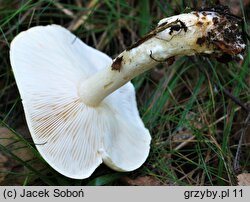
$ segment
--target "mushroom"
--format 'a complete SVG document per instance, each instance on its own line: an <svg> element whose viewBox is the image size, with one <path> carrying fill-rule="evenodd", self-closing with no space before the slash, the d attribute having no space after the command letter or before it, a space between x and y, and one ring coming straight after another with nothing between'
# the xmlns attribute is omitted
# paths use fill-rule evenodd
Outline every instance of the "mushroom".
<svg viewBox="0 0 250 202"><path fill-rule="evenodd" d="M245 47L238 25L238 19L229 15L208 11L203 11L177 15L161 20L156 28L134 44L129 47L113 60L103 53L87 45L63 27L57 25L37 26L21 33L12 41L10 49L10 59L14 74L21 97L28 126L35 144L42 157L56 170L67 177L81 179L89 177L99 165L103 162L111 168L118 171L131 171L140 167L145 161L149 153L151 138L149 132L145 127L139 115L136 104L134 87L129 81L136 76L153 67L158 63L179 55L193 55L198 53L213 54L220 56L226 53L234 57L241 54Z"/></svg>

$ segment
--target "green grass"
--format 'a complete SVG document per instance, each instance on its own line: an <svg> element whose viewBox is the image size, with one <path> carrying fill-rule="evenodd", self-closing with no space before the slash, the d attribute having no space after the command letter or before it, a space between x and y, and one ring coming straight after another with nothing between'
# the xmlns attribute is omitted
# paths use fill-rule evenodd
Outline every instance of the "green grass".
<svg viewBox="0 0 250 202"><path fill-rule="evenodd" d="M243 65L232 61L228 64L221 64L213 58L193 57L179 57L171 67L163 63L154 69L139 76L132 81L136 89L138 105L142 119L152 136L151 150L149 157L142 167L135 171L126 173L119 173L112 170L103 165L98 168L89 179L81 180L75 180L67 178L61 175L47 165L37 151L29 135L20 98L11 69L9 58L9 45L12 39L20 32L34 26L54 23L71 28L74 33L84 41L113 57L140 38L144 34L152 29L161 18L179 13L196 6L185 1L170 1L164 5L161 1L152 2L145 0L136 2L123 0L117 1L111 0L99 1L54 1L50 0L28 1L5 1L0 4L0 43L1 49L0 56L1 60L0 67L0 126L9 129L14 135L7 145L0 145L0 154L6 155L11 160L8 170L0 170L0 174L7 174L5 181L0 183L11 185L18 179L18 184L23 185L124 185L124 177L135 178L139 176L151 176L163 184L170 185L236 185L236 173L233 167L236 149L247 114L224 93L223 89L227 89L235 97L248 106L250 105L250 76L249 72L250 56L250 49L248 45ZM250 149L249 144L243 144L240 164L243 171L250 171ZM33 154L33 159L23 160L18 153L24 148ZM83 15L87 16L85 21L73 30L76 21ZM246 27L249 27L249 11L243 11ZM64 12L59 6L63 7L74 14L72 15ZM3 138L0 132L0 143ZM88 6L92 2L92 6Z"/></svg>

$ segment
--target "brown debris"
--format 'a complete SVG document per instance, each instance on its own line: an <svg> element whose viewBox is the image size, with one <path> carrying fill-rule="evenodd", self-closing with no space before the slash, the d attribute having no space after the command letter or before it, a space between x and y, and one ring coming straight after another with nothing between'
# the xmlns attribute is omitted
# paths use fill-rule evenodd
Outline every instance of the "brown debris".
<svg viewBox="0 0 250 202"><path fill-rule="evenodd" d="M138 177L134 179L132 179L128 177L121 178L123 179L122 180L126 185L135 186L158 186L163 185L160 181L155 178L151 176L144 176L142 177Z"/></svg>
<svg viewBox="0 0 250 202"><path fill-rule="evenodd" d="M13 132L8 129L4 127L0 127L0 145L11 151L11 152L23 161L28 161L31 166L36 169L40 169L44 168L44 163L40 162L42 161L37 161L31 149L20 140L19 139ZM12 156L0 151L0 185L22 185L26 177L24 173L27 173L31 171L29 170L18 161L13 158ZM15 176L8 172L14 172L21 175L17 177L12 177ZM23 129L19 129L22 130L23 132Z"/></svg>
<svg viewBox="0 0 250 202"><path fill-rule="evenodd" d="M197 11L194 11L193 14L198 17L199 17L199 15Z"/></svg>
<svg viewBox="0 0 250 202"><path fill-rule="evenodd" d="M202 14L205 16L207 16L207 12L203 11Z"/></svg>
<svg viewBox="0 0 250 202"><path fill-rule="evenodd" d="M206 37L204 36L199 38L198 38L196 42L196 44L200 45L201 47L206 41Z"/></svg>
<svg viewBox="0 0 250 202"><path fill-rule="evenodd" d="M137 47L154 36L157 34L153 32L150 32L150 33L146 35L130 46L126 49L126 51L130 51L132 49Z"/></svg>
<svg viewBox="0 0 250 202"><path fill-rule="evenodd" d="M119 57L117 57L114 61L111 66L112 70L118 70L120 72L122 64L123 56Z"/></svg>
<svg viewBox="0 0 250 202"><path fill-rule="evenodd" d="M175 57L173 56L168 58L167 57L167 61L166 59L168 66L172 65L175 61Z"/></svg>
<svg viewBox="0 0 250 202"><path fill-rule="evenodd" d="M181 28L181 26L177 24L178 25L173 25L170 29L170 30L169 34L172 35L173 31L179 31Z"/></svg>
<svg viewBox="0 0 250 202"><path fill-rule="evenodd" d="M204 22L198 21L196 24L197 26L202 27L203 23Z"/></svg>
<svg viewBox="0 0 250 202"><path fill-rule="evenodd" d="M217 25L219 21L218 18L219 17L213 17L212 22L213 20L214 25Z"/></svg>
<svg viewBox="0 0 250 202"><path fill-rule="evenodd" d="M239 24L241 23L240 19L231 15L227 15L227 14L224 15L220 14L217 19L215 16L213 19L214 26L215 28L208 33L207 39L210 43L215 45L220 50L224 53L234 56L243 52L244 50L244 44L245 44L243 40L242 34L239 30Z"/></svg>

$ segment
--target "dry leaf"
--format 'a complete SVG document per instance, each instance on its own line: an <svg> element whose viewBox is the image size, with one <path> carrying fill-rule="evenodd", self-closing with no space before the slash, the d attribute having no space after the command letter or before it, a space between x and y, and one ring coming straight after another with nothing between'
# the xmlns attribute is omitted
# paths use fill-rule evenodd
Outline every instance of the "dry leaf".
<svg viewBox="0 0 250 202"><path fill-rule="evenodd" d="M3 155L0 153L0 172L1 170L0 175L0 183L4 180L8 173L7 174L8 169L6 163L8 162L8 158Z"/></svg>
<svg viewBox="0 0 250 202"><path fill-rule="evenodd" d="M2 127L0 127L0 145L4 146L5 148L9 150L18 157L24 161L29 161L29 164L34 168L39 170L45 166L43 162L36 160L35 159L34 155L30 148L27 147L22 141L17 138L15 134L10 131L9 129ZM23 184L24 181L26 176L25 175L16 177L14 175L10 174L9 173L9 172L13 172L23 174L31 172L24 166L9 155L5 153L0 151L0 185L18 185ZM21 129L17 131L23 131L25 130ZM26 135L24 136L28 135L30 134L24 134ZM30 181L32 181L31 178Z"/></svg>
<svg viewBox="0 0 250 202"><path fill-rule="evenodd" d="M0 127L0 145L4 146L6 148L11 151L17 156L21 159L25 161L30 160L34 157L33 156L32 152L28 149L26 145L19 140L18 139L15 134L13 134L10 130L6 129L8 128ZM10 184L10 180L8 178L9 172L14 172L18 173L22 172L23 173L24 168L16 161L9 155L5 153L0 151L0 185L4 185L9 184L7 185L13 185L12 183ZM20 177L14 179L16 183L18 181ZM15 183L15 185L19 185L17 184ZM19 169L19 171L16 170Z"/></svg>
<svg viewBox="0 0 250 202"><path fill-rule="evenodd" d="M238 185L243 186L250 186L250 173L241 173L243 174L239 174L237 177L238 181Z"/></svg>
<svg viewBox="0 0 250 202"><path fill-rule="evenodd" d="M32 152L30 150L24 143L19 140L18 139L15 134L13 134L10 130L6 129L8 128L0 127L0 144L6 147L11 150L14 154L20 158L25 161L30 160L34 157Z"/></svg>

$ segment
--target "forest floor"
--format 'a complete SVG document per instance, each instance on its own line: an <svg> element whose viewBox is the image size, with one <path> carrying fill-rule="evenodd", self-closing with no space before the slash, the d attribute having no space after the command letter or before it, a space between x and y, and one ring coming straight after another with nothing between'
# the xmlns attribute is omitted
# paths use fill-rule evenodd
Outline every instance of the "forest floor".
<svg viewBox="0 0 250 202"><path fill-rule="evenodd" d="M250 95L250 46L247 46L243 61L239 62L233 61L225 64L219 62L214 58L206 58L202 56L180 57L171 65L163 63L132 80L136 90L138 106L142 120L151 133L152 139L150 154L146 162L138 169L132 172L121 173L114 171L101 164L90 178L82 180L70 179L61 175L50 167L42 158L36 149L31 137L26 123L22 104L12 71L9 59L9 46L13 38L22 31L37 25L58 24L67 28L86 43L104 52L114 58L126 48L155 27L160 19L202 7L206 1L193 1L169 0L165 1L131 0L106 0L102 1L94 0L85 1L75 0L40 0L36 1L28 0L0 0L0 56L1 60L0 67L0 185L228 185L247 184L250 180L250 129L249 121ZM250 33L250 1L210 1L216 4L221 3L228 6L233 14L244 18L244 22L247 32Z"/></svg>

